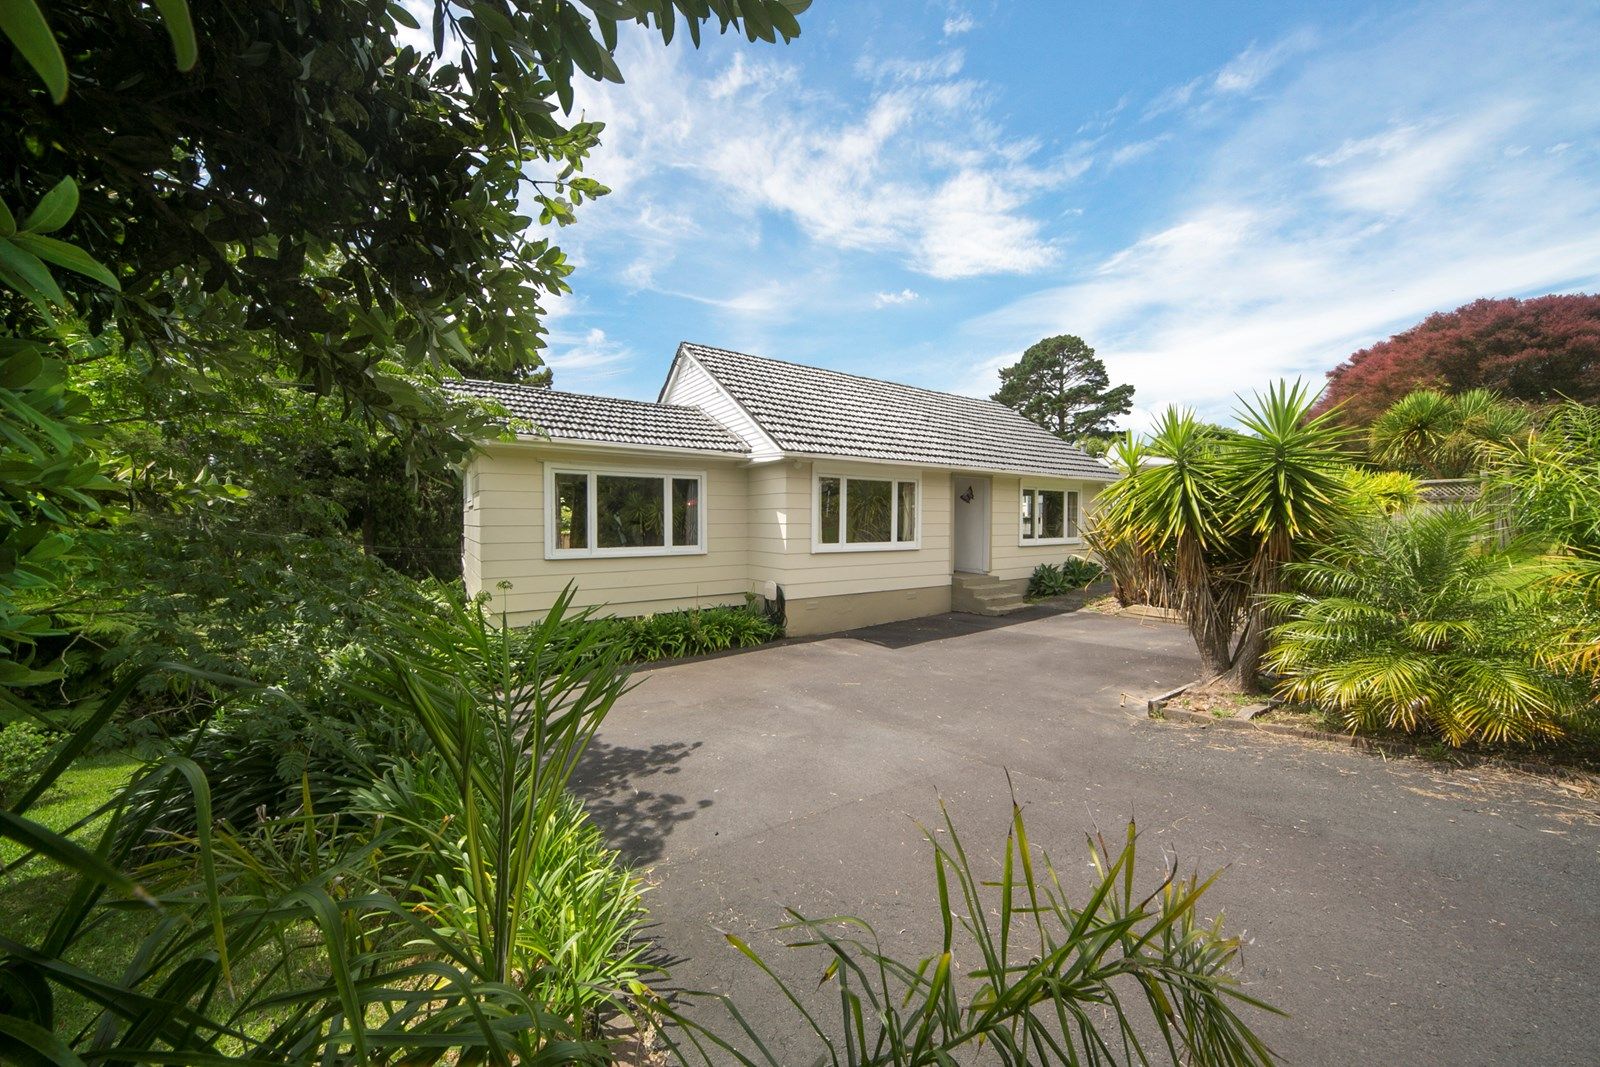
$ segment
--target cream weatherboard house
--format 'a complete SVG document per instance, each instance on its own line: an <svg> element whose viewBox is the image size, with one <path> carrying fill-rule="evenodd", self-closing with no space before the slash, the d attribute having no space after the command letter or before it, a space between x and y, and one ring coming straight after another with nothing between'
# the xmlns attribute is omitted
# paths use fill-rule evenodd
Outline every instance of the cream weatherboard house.
<svg viewBox="0 0 1600 1067"><path fill-rule="evenodd" d="M1110 468L997 403L684 342L655 404L482 381L453 381L455 390L500 404L514 418L517 440L488 442L465 472L463 568L468 591L487 590L516 624L536 619L571 582L579 601L618 614L641 614L693 606L743 603L750 594L782 607L790 635L821 633L961 609L997 612L1019 603L1025 580L1039 562L1058 561L1078 549L1080 521L1096 492L1114 477Z"/></svg>

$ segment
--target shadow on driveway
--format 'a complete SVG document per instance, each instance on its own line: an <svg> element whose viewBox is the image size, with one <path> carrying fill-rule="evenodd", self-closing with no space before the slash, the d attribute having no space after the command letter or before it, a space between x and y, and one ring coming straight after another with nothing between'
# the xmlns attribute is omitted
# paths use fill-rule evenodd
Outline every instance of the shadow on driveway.
<svg viewBox="0 0 1600 1067"><path fill-rule="evenodd" d="M608 743L598 738L590 743L573 777L573 787L609 845L619 851L630 862L640 866L660 859L667 835L678 825L712 805L710 798L691 801L667 789L673 776L680 772L680 764L701 747L702 742L669 741L636 747Z"/></svg>

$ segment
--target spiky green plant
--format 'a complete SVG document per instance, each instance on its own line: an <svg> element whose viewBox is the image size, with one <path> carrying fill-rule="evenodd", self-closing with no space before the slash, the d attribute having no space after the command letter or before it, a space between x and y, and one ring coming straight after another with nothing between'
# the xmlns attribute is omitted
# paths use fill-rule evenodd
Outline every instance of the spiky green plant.
<svg viewBox="0 0 1600 1067"><path fill-rule="evenodd" d="M742 1040L737 1042L665 1003L654 1006L671 1024L661 1031L681 1063L735 1063L756 1067L802 1062L837 1067L945 1067L976 1050L1005 1065L1140 1063L1227 1065L1267 1065L1277 1059L1240 1012L1276 1012L1241 989L1236 972L1242 942L1223 933L1222 919L1203 920L1199 904L1217 876L1180 878L1171 864L1151 889L1136 877L1137 833L1132 822L1119 846L1098 835L1088 839L1090 877L1073 903L1072 878L1030 843L1020 806L1013 804L1010 830L998 872L986 877L977 871L947 810L940 828L923 832L932 850L940 937L923 955L909 959L890 953L869 923L854 917L809 918L790 910L790 948L821 955L819 986L831 986L838 1016L829 1022L807 1005L809 993L782 979L773 964L735 934L724 936L775 984L811 1039L809 1049L774 1053L729 997L711 998L729 1013Z"/></svg>
<svg viewBox="0 0 1600 1067"><path fill-rule="evenodd" d="M1351 731L1395 729L1411 733L1433 732L1453 747L1472 742L1530 744L1561 736L1587 696L1580 680L1541 661L1541 650L1561 625L1562 613L1541 591L1540 572L1518 548L1501 548L1486 517L1473 510L1450 508L1370 521L1328 544L1315 558L1287 569L1295 590L1274 595L1273 603L1286 620L1275 628L1267 664L1282 675L1281 694L1337 715Z"/></svg>
<svg viewBox="0 0 1600 1067"><path fill-rule="evenodd" d="M1336 528L1347 512L1345 433L1333 420L1336 413L1309 414L1317 396L1302 384L1279 383L1241 405L1236 417L1244 433L1220 434L1189 412L1171 408L1161 416L1147 446L1130 454L1136 464L1100 496L1096 536L1111 549L1132 548L1151 569L1161 570L1200 652L1203 677L1235 689L1255 690L1269 621L1267 596L1281 589L1283 567L1303 554L1305 546Z"/></svg>
<svg viewBox="0 0 1600 1067"><path fill-rule="evenodd" d="M1553 587L1573 601L1576 618L1544 651L1550 663L1586 672L1600 688L1600 408L1568 401L1556 407L1535 434L1495 449L1487 482L1488 496L1497 502L1520 532L1537 540L1549 553L1546 561Z"/></svg>
<svg viewBox="0 0 1600 1067"><path fill-rule="evenodd" d="M1526 437L1532 425L1527 408L1503 399L1488 390L1475 389L1454 395L1423 388L1400 398L1369 427L1369 448L1377 462L1410 471L1419 471L1433 478L1460 478L1482 467L1491 449Z"/></svg>

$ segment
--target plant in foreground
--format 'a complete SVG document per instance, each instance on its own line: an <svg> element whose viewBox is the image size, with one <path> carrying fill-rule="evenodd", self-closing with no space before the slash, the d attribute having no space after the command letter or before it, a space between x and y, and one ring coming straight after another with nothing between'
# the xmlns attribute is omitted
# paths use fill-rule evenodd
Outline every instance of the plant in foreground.
<svg viewBox="0 0 1600 1067"><path fill-rule="evenodd" d="M891 955L872 926L855 917L807 918L791 910L792 948L823 956L820 986L831 986L838 1017L826 1020L811 993L790 983L749 944L730 934L726 938L773 981L814 1039L810 1058L777 1057L729 997L710 997L733 1021L739 1036L732 1040L673 1007L654 1005L669 1024L661 1032L681 1063L737 1062L751 1067L803 1062L860 1067L953 1065L953 1055L988 1048L1001 1064L1148 1063L1163 1051L1172 1064L1247 1065L1275 1063L1275 1057L1238 1010L1278 1011L1241 991L1235 973L1242 942L1222 933L1222 920L1201 920L1197 906L1217 876L1180 878L1170 865L1154 888L1136 888L1137 833L1131 822L1119 848L1096 835L1088 843L1093 876L1075 906L1050 858L1030 844L1020 806L1013 805L1012 822L997 880L980 878L947 811L940 829L923 832L933 851L941 936L933 951L913 960Z"/></svg>

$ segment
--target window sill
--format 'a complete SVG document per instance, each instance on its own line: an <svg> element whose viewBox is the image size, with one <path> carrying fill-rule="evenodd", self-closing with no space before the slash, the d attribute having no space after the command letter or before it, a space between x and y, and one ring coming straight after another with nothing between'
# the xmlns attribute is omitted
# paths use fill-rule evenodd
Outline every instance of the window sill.
<svg viewBox="0 0 1600 1067"><path fill-rule="evenodd" d="M896 551L914 551L920 549L920 542L856 544L826 544L813 542L812 554Z"/></svg>
<svg viewBox="0 0 1600 1067"><path fill-rule="evenodd" d="M689 547L655 547L600 549L580 551L564 551L556 549L546 549L545 560L552 561L681 556L702 556L708 554L707 549L703 547Z"/></svg>
<svg viewBox="0 0 1600 1067"><path fill-rule="evenodd" d="M1023 548L1038 547L1048 547L1081 545L1083 542L1081 538L1053 538L1019 539L1019 547Z"/></svg>

